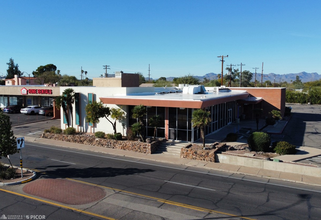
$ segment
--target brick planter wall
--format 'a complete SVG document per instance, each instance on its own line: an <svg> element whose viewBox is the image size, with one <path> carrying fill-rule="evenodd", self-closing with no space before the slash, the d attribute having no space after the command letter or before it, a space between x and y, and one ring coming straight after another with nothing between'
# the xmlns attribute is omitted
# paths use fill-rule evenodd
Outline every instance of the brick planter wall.
<svg viewBox="0 0 321 220"><path fill-rule="evenodd" d="M43 133L41 137L43 138L52 139L60 141L73 142L71 143L83 144L102 147L116 149L131 151L147 154L151 154L155 152L160 142L159 141L155 141L150 143L135 141L123 140L116 140L110 139L96 138L95 136L91 135L71 135L59 134L47 133Z"/></svg>
<svg viewBox="0 0 321 220"><path fill-rule="evenodd" d="M194 144L194 145L191 144L181 149L180 157L183 158L195 160L198 160L210 162L215 162L216 153L226 146L225 144L214 143L212 146L207 146L206 150L202 148L202 146Z"/></svg>

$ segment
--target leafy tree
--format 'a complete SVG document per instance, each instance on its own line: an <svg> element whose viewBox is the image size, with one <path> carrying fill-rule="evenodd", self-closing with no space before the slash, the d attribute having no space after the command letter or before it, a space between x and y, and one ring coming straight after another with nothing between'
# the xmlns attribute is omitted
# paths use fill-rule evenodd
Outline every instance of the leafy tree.
<svg viewBox="0 0 321 220"><path fill-rule="evenodd" d="M19 70L19 68L18 64L15 64L13 59L11 57L8 64L7 62L7 64L8 66L6 79L9 79L14 78L14 75L18 75L18 77L20 77L24 74Z"/></svg>
<svg viewBox="0 0 321 220"><path fill-rule="evenodd" d="M34 71L31 73L35 76L33 77L37 77L41 75L46 72L54 72L58 69L57 68L54 64L48 64L44 66L42 66L42 65L37 68L36 71Z"/></svg>
<svg viewBox="0 0 321 220"><path fill-rule="evenodd" d="M142 134L142 132L144 129L144 127L141 123L137 122L138 123L134 123L131 127L132 133L133 131L136 136L138 134L140 137L141 141L145 142L144 141L144 138Z"/></svg>
<svg viewBox="0 0 321 220"><path fill-rule="evenodd" d="M82 80L78 81L78 86L92 86L93 84L92 80L89 80L87 76L84 80Z"/></svg>
<svg viewBox="0 0 321 220"><path fill-rule="evenodd" d="M182 84L196 85L200 84L198 79L192 76L192 75L188 75L183 77L178 78L174 78L173 81L175 85Z"/></svg>
<svg viewBox="0 0 321 220"><path fill-rule="evenodd" d="M154 140L156 137L157 128L160 126L161 126L162 120L160 116L161 115L155 115L149 119L149 125L153 127L154 127Z"/></svg>
<svg viewBox="0 0 321 220"><path fill-rule="evenodd" d="M55 101L56 103L56 107L59 109L61 106L63 109L63 111L66 118L68 127L70 126L70 115L72 120L71 124L73 128L73 122L72 105L74 102L75 98L75 94L73 89L69 88L65 90L61 96L56 97Z"/></svg>
<svg viewBox="0 0 321 220"><path fill-rule="evenodd" d="M221 81L219 80L211 80L211 81L205 84L204 85L204 86L213 87L221 86Z"/></svg>
<svg viewBox="0 0 321 220"><path fill-rule="evenodd" d="M211 112L202 109L198 109L194 111L193 110L192 118L191 122L193 123L193 127L196 127L200 129L201 133L201 137L203 141L203 148L205 148L205 137L204 128L211 122L210 113Z"/></svg>
<svg viewBox="0 0 321 220"><path fill-rule="evenodd" d="M242 75L241 73L239 72L236 73L237 77L240 79L242 80L241 86L243 87L247 87L250 86L250 83L252 79L253 75L254 74L247 70L243 71L242 70ZM242 76L242 79L241 78L241 74Z"/></svg>
<svg viewBox="0 0 321 220"><path fill-rule="evenodd" d="M112 125L114 130L114 134L118 133L117 132L116 128L116 124L117 120L123 120L125 117L125 113L122 109L118 108L113 108L110 110L111 114L111 118L114 119L114 122L113 122L106 117L106 118Z"/></svg>
<svg viewBox="0 0 321 220"><path fill-rule="evenodd" d="M38 83L41 84L50 83L48 84L53 84L59 81L61 77L59 69L56 74L57 67L53 64L48 64L44 66L40 66L34 71L32 73L37 80Z"/></svg>
<svg viewBox="0 0 321 220"><path fill-rule="evenodd" d="M110 110L108 107L104 107L102 102L98 102L94 101L86 105L85 109L86 113L86 121L93 124L98 123L100 118L105 117L107 114L107 118L110 114Z"/></svg>
<svg viewBox="0 0 321 220"><path fill-rule="evenodd" d="M295 88L296 89L302 89L303 88L303 84L302 81L301 81L299 76L296 76L296 80L292 82L294 83L293 84Z"/></svg>
<svg viewBox="0 0 321 220"><path fill-rule="evenodd" d="M141 134L142 140L143 142L145 139L145 126L143 120L146 114L146 107L143 105L138 105L134 107L132 111L132 117L133 119L137 119L139 124L142 126L140 126L141 130L139 132L140 136ZM134 131L134 128L133 129Z"/></svg>
<svg viewBox="0 0 321 220"><path fill-rule="evenodd" d="M172 85L173 84L169 81L162 80L158 80L152 85L155 87L171 87Z"/></svg>
<svg viewBox="0 0 321 220"><path fill-rule="evenodd" d="M166 81L167 81L166 77L160 77L157 81L161 80Z"/></svg>
<svg viewBox="0 0 321 220"><path fill-rule="evenodd" d="M117 133L116 126L116 124L117 120L121 120L124 119L125 115L125 112L121 110L123 109L118 108L114 108L110 109L109 107L104 107L102 102L98 102L94 101L94 102L87 104L85 108L86 114L86 120L91 123L97 123L99 122L99 118L105 117L106 118L108 122L110 122L113 128L115 134ZM113 122L108 118L109 116L116 121Z"/></svg>
<svg viewBox="0 0 321 220"><path fill-rule="evenodd" d="M137 74L139 74L139 85L141 85L141 84L146 82L145 77L141 74L143 73L138 72Z"/></svg>
<svg viewBox="0 0 321 220"><path fill-rule="evenodd" d="M10 158L7 156L10 155L14 154L19 151L17 149L16 137L15 137L11 128L10 116L4 115L2 111L0 111L0 160L2 156L5 157L7 157L12 167L12 164Z"/></svg>
<svg viewBox="0 0 321 220"><path fill-rule="evenodd" d="M0 85L5 85L5 80L0 80Z"/></svg>
<svg viewBox="0 0 321 220"><path fill-rule="evenodd" d="M76 77L75 76L63 75L59 81L58 85L61 86L73 86L78 85L78 81Z"/></svg>

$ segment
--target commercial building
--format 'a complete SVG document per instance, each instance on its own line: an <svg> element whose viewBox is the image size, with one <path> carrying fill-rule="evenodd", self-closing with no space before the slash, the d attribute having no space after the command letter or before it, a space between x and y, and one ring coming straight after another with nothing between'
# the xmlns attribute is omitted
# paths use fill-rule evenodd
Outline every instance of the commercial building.
<svg viewBox="0 0 321 220"><path fill-rule="evenodd" d="M137 121L132 118L132 109L137 105L145 105L147 112L144 122L146 126L146 132L147 136L153 136L154 132L154 128L149 125L149 119L155 115L159 115L163 121L157 131L157 137L169 139L193 142L199 139L200 135L198 129L193 128L191 121L194 109L205 109L211 112L211 122L205 131L206 135L217 131L227 125L238 120L255 119L254 109L259 108L263 110L261 117L266 117L271 110L275 109L280 110L283 116L285 107L285 88L273 88L231 87L227 88L223 87L205 87L197 85L180 85L177 87L166 88L150 87L139 87L139 78L138 74L128 74L120 72L113 77L101 78L93 78L93 87L81 87L77 86L69 87L54 87L25 85L13 86L0 86L0 106L5 106L11 104L18 104L24 106L34 104L42 106L47 106L52 104L55 97L62 95L66 88L70 88L74 90L75 94L75 101L73 105L73 110L69 120L78 132L91 132L102 131L106 133L114 133L112 125L105 118L101 118L99 123L93 125L86 122L86 113L85 108L87 104L93 101L101 102L106 106L110 108L120 108L126 113L126 119L116 122L116 130L126 136L129 127ZM61 128L64 129L68 127L65 115L61 121ZM56 119L64 115L61 108L59 114L55 114Z"/></svg>

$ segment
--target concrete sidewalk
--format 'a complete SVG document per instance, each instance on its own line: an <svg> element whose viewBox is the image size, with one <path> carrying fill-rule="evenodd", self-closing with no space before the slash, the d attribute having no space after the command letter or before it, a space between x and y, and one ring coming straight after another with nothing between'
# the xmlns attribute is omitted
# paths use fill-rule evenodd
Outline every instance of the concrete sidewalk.
<svg viewBox="0 0 321 220"><path fill-rule="evenodd" d="M71 142L58 141L49 139L24 137L27 142L43 144L48 145L54 145L60 147L85 151L90 152L95 152L112 155L126 157L134 158L138 160L147 160L180 165L188 167L195 167L207 169L212 170L210 169L221 171L228 172L232 174L235 173L260 177L271 179L276 179L289 181L307 184L316 185L321 185L321 176L314 176L302 174L287 172L283 172L276 170L269 170L262 168L254 166L243 165L239 165L223 163L217 163L179 158L175 156L159 154L145 154L128 151L106 148L88 145L71 143ZM279 163L274 162L270 162L276 165ZM321 170L321 168L317 168Z"/></svg>

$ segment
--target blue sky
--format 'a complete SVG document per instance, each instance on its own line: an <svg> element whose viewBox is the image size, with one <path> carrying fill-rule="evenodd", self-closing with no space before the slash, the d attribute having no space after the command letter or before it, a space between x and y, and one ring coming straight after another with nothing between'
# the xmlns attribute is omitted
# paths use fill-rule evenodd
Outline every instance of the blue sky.
<svg viewBox="0 0 321 220"><path fill-rule="evenodd" d="M193 75L197 76L212 72L221 73L220 55L228 56L224 65L245 63L243 70L254 71L253 67L258 67L257 72L261 72L262 62L264 62L264 74L273 73L280 74L305 72L316 72L321 74L321 1L317 0L205 0L59 0L52 1L46 0L36 1L12 0L10 1L0 1L0 75L6 75L7 63L11 57L18 64L20 70L30 74L41 65L55 64L62 74L72 75L80 78L81 67L88 72L88 78L98 77L104 73L103 65L110 65L109 74L117 71L132 72L140 72L148 79L148 67L150 63L152 78Z"/></svg>

